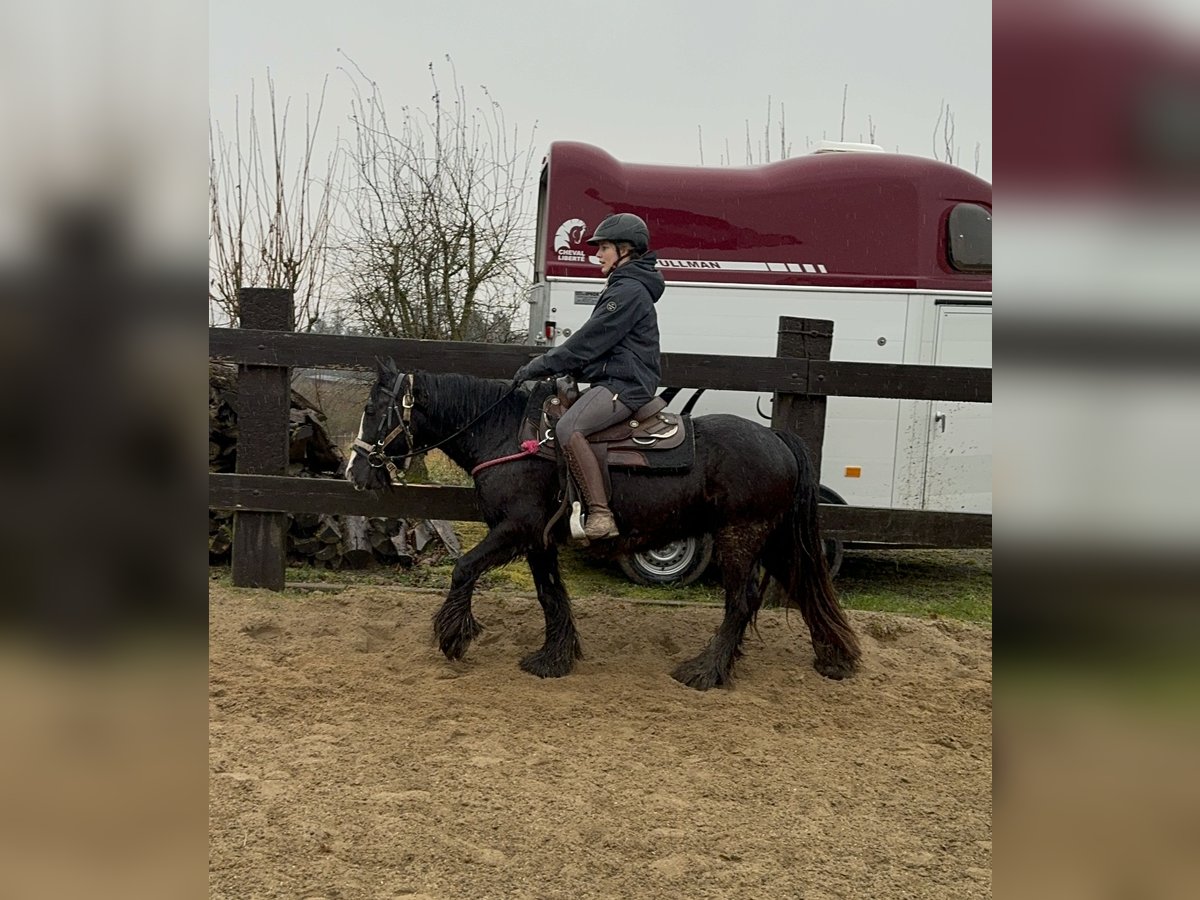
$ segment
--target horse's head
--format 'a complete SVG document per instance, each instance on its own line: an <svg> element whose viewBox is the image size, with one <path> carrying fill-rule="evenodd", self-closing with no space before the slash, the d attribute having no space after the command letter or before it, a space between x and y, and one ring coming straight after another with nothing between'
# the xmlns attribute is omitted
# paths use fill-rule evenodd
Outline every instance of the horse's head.
<svg viewBox="0 0 1200 900"><path fill-rule="evenodd" d="M411 458L405 455L415 450L413 417L414 401L413 390L414 374L400 372L391 358L378 361L377 377L364 408L358 434L352 446L350 458L345 471L346 478L359 490L385 488L393 481L393 473L406 471Z"/></svg>

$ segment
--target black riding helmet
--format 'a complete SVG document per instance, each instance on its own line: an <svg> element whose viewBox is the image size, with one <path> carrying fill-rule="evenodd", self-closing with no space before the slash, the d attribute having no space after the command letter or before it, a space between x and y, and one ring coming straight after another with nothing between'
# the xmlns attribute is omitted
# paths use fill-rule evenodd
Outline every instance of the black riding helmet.
<svg viewBox="0 0 1200 900"><path fill-rule="evenodd" d="M603 241L615 243L627 242L639 253L645 252L649 245L649 231L645 222L639 216L629 213L617 213L606 218L599 224L591 237L587 239L587 243L594 246Z"/></svg>

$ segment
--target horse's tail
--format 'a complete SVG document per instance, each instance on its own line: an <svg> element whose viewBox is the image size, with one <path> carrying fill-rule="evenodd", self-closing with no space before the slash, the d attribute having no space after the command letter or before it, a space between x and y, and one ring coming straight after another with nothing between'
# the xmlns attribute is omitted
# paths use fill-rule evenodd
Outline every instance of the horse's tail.
<svg viewBox="0 0 1200 900"><path fill-rule="evenodd" d="M777 430L776 434L794 455L798 466L798 478L791 510L768 541L763 561L768 573L782 584L790 603L797 605L811 633L818 671L829 677L841 678L853 672L861 655L858 639L836 598L823 548L818 518L819 482L806 446L799 436L789 431Z"/></svg>

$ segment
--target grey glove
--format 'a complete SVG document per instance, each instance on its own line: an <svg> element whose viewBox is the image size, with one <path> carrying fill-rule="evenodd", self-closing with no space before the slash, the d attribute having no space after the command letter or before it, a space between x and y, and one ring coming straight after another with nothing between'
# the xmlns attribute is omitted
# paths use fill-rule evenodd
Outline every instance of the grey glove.
<svg viewBox="0 0 1200 900"><path fill-rule="evenodd" d="M539 356L519 368L513 377L512 385L515 389L525 382L533 379L542 377L547 374L542 362L542 357Z"/></svg>
<svg viewBox="0 0 1200 900"><path fill-rule="evenodd" d="M529 370L532 364L527 364L520 367L514 375L512 381L512 386L514 389L520 387L525 381L530 380Z"/></svg>

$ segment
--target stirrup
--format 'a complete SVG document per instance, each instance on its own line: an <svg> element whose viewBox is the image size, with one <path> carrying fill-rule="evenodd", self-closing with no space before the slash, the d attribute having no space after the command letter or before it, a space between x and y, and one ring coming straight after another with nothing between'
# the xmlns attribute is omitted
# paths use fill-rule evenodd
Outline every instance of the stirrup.
<svg viewBox="0 0 1200 900"><path fill-rule="evenodd" d="M573 540L580 541L586 544L589 540L586 536L582 513L582 504L577 500L571 501L571 510L569 518L570 528L570 533Z"/></svg>

